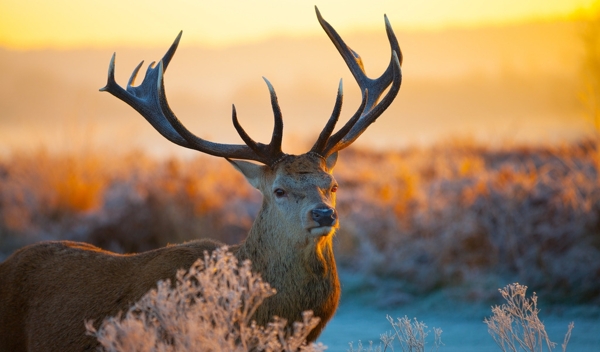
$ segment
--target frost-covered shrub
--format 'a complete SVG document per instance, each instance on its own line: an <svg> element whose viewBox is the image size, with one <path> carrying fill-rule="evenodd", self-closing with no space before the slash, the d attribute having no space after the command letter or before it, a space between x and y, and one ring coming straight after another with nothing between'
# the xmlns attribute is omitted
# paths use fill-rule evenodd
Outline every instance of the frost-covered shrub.
<svg viewBox="0 0 600 352"><path fill-rule="evenodd" d="M138 252L198 238L212 238L228 244L238 243L244 238L260 205L260 195L248 186L242 176L221 160L203 156L196 159L184 161L176 159L157 160L136 152L124 155L85 154L57 155L41 151L33 153L17 153L0 161L0 261L21 246L43 240L57 240L64 239L87 242L115 252Z"/></svg>
<svg viewBox="0 0 600 352"><path fill-rule="evenodd" d="M530 299L526 297L527 286L515 283L509 285L504 288L499 290L506 303L499 306L492 307L492 316L484 320L488 327L488 331L503 352L514 352L519 351L538 352L542 352L545 345L548 351L552 351L556 347L556 343L551 341L546 331L543 323L538 316L539 310L537 307L537 297L534 292ZM563 342L561 346L563 352L565 352L574 324L572 321L569 326Z"/></svg>
<svg viewBox="0 0 600 352"><path fill-rule="evenodd" d="M556 343L552 342L547 334L545 326L538 316L537 297L535 293L529 298L526 297L527 286L515 283L498 290L507 303L492 307L492 316L483 320L488 327L488 331L502 352L543 352L546 347L549 352L556 348ZM394 330L380 335L380 343L376 346L371 340L366 348L360 340L356 348L350 342L348 352L379 352L394 351L395 340L403 352L423 352L427 350L427 337L430 332L424 322L419 322L416 317L412 320L406 316L395 320L388 315L387 318ZM434 337L433 344L429 350L437 351L443 344L441 340L442 329L433 327ZM563 352L566 351L574 325L573 321L569 325L561 346Z"/></svg>
<svg viewBox="0 0 600 352"><path fill-rule="evenodd" d="M419 321L415 318L412 320L405 316L394 320L389 314L386 319L390 322L393 331L385 332L380 335L380 343L376 346L371 340L368 347L364 347L361 341L359 341L355 350L353 343L349 343L349 347L348 352L384 352L389 350L394 351L394 345L398 345L403 352L414 352L437 351L442 344L441 338L442 330L439 328L433 328L434 337L431 349L427 346L429 342L427 338L431 332L424 322Z"/></svg>
<svg viewBox="0 0 600 352"><path fill-rule="evenodd" d="M106 319L97 330L91 322L85 322L88 333L96 337L105 351L114 352L178 351L322 351L325 347L316 344L306 345L306 339L311 330L318 324L319 320L308 311L303 314L304 322L295 322L291 331L286 326L286 322L276 317L265 328L252 321L252 316L263 300L276 292L257 275L251 272L251 263L247 260L239 266L237 259L225 248L221 248L199 260L188 271L180 270L173 285L168 281L159 282L157 288L150 291L129 309L124 315Z"/></svg>
<svg viewBox="0 0 600 352"><path fill-rule="evenodd" d="M547 299L587 302L600 300L600 183L595 143L583 142L560 147L504 147L494 148L468 144L443 144L431 148L381 153L347 152L343 160L352 159L352 163L340 163L335 175L340 183L338 198L341 228L336 240L338 247L337 257L342 265L364 273L371 278L383 278L372 286L377 289L391 282L401 282L400 289L416 296L444 287L465 287L468 292L462 291L459 296L472 299L491 299L490 290L506 279L528 282L532 288L548 292ZM389 287L381 289L389 294Z"/></svg>
<svg viewBox="0 0 600 352"><path fill-rule="evenodd" d="M443 143L431 147L382 152L363 151L351 148L344 150L334 173L340 185L337 204L341 226L334 241L337 262L342 269L362 273L371 280L371 287L390 297L399 290L403 301L446 287L456 288L457 296L470 299L492 299L490 292L508 280L526 282L535 290L547 292L546 300L600 303L600 207L599 154L594 140L566 145L549 147L484 146L466 142ZM0 260L19 247L35 241L65 239L87 242L116 252L137 252L197 238L212 238L228 244L239 243L246 235L260 206L261 196L225 161L207 156L187 160L173 159L158 160L139 153L124 155L53 155L42 153L17 154L0 161Z"/></svg>

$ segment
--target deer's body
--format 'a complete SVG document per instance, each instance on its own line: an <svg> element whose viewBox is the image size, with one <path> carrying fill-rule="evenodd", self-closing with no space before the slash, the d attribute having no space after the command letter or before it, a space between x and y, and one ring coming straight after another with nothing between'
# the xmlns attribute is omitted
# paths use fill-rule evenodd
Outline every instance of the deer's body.
<svg viewBox="0 0 600 352"><path fill-rule="evenodd" d="M0 265L0 351L81 351L94 349L97 345L95 339L85 334L84 320L92 319L99 323L106 317L126 311L128 307L139 299L161 279L173 278L177 269L189 268L197 258L201 258L204 250L213 250L216 244L205 241L163 248L139 254L123 255L107 252L88 244L65 241L53 242L44 242L26 247L16 252L5 262Z"/></svg>
<svg viewBox="0 0 600 352"><path fill-rule="evenodd" d="M6 280L0 288L0 351L77 351L92 350L97 347L97 340L85 334L84 321L91 320L99 323L105 318L125 311L148 291L156 286L157 280L174 279L177 270L188 268L206 252L218 248L219 244L211 241L199 240L132 255L122 255L104 251L88 244L65 241L39 243L25 248L15 253L8 265L0 264L0 277ZM267 299L255 314L256 322L265 326L274 314L293 322L301 319L301 313L311 307L321 321L309 337L315 340L337 308L340 292L330 240L326 240L324 262L310 263L311 258L298 269L294 256L279 265L265 268L264 279L277 289L277 294ZM252 251L242 245L229 248L239 258L241 249ZM304 268L317 267L321 272L311 272ZM298 297L297 293L307 291L313 294ZM58 276L56 268L61 268Z"/></svg>
<svg viewBox="0 0 600 352"><path fill-rule="evenodd" d="M392 60L383 75L375 80L365 75L360 57L347 46L331 26L316 11L319 21L349 66L363 93L362 104L352 118L333 134L341 109L342 98L341 83L333 113L311 150L303 155L287 155L281 149L283 122L274 89L268 81L275 121L271 142L267 144L257 143L249 137L239 123L233 108L233 124L246 145L234 145L209 142L194 135L177 119L167 103L163 83L163 73L174 55L181 33L157 66L150 66L140 86L132 86L141 64L135 70L125 90L114 81L114 55L109 68L108 84L103 89L129 104L143 116L167 139L182 146L227 159L256 188L263 194L263 204L247 237L242 243L229 249L240 260L250 260L255 271L278 292L264 301L253 317L259 324L266 325L275 315L285 319L290 324L301 319L301 312L311 310L321 321L308 337L309 343L316 339L337 308L340 290L331 240L339 224L335 208L337 184L332 174L340 150L350 145L391 103L397 94L401 84L400 49L386 17L386 28L392 51ZM95 348L97 344L94 338L85 335L84 321L94 320L97 326L107 317L125 311L161 280L173 279L179 269L187 270L198 258L222 245L213 241L199 240L142 253L121 255L105 251L88 244L64 241L34 244L16 252L0 265L0 351L81 351ZM390 87L382 101L377 99ZM256 161L264 165L248 162L243 159Z"/></svg>
<svg viewBox="0 0 600 352"><path fill-rule="evenodd" d="M125 311L161 280L170 279L173 283L177 270L188 268L206 252L211 252L223 244L209 240L197 240L137 254L115 254L85 243L62 241L38 243L21 249L0 265L0 351L81 351L95 348L98 344L93 337L85 335L84 321L94 320L97 326L105 318ZM291 322L301 320L302 311L312 310L321 320L308 339L315 340L337 308L340 292L332 246L332 239L337 223L321 227L311 216L314 208L335 207L335 196L331 189L336 185L323 159L311 155L287 156L275 169L237 161L235 165L242 170L253 184L266 193L261 210L245 241L228 249L240 260L250 259L254 270L278 292L265 300L253 317L260 325L265 325L276 315ZM283 189L288 193L284 198L265 191L265 187Z"/></svg>

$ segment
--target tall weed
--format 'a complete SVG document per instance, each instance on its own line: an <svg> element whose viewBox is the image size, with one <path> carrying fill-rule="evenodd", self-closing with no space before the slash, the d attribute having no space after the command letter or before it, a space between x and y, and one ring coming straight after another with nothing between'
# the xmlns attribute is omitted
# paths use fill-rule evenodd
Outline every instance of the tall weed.
<svg viewBox="0 0 600 352"><path fill-rule="evenodd" d="M492 307L493 316L484 320L488 327L488 331L503 352L516 352L521 350L531 352L542 352L545 345L548 351L552 351L556 347L556 343L552 342L549 338L544 325L538 316L539 310L537 307L537 297L535 293L529 298L526 297L527 286L514 283L499 290L506 302L500 306ZM562 346L562 351L565 352L574 324L572 321L568 327Z"/></svg>
<svg viewBox="0 0 600 352"><path fill-rule="evenodd" d="M551 352L557 345L550 340L543 323L539 317L539 310L537 306L537 297L535 293L529 298L526 297L527 286L515 283L498 290L507 303L492 307L492 316L483 320L488 327L488 331L502 352L544 352L544 346ZM351 342L348 352L384 352L389 350L394 351L394 341L397 340L403 352L425 352L427 343L426 339L430 332L425 323L418 321L415 317L412 321L406 316L395 320L388 315L387 318L393 328L393 332L386 332L380 335L380 344L375 346L372 340L366 348L359 340L356 350ZM433 328L434 336L433 350L437 351L443 344L441 340L442 329ZM562 344L562 351L565 352L575 323L570 322Z"/></svg>
<svg viewBox="0 0 600 352"><path fill-rule="evenodd" d="M426 348L427 343L427 337L431 333L427 326L424 322L419 321L415 318L412 320L405 316L401 318L394 319L388 315L387 319L391 325L393 331L387 332L380 335L380 344L376 346L370 341L369 346L365 348L359 340L356 350L351 342L348 352L384 352L389 350L394 351L394 342L395 340L403 352L424 352L428 350L438 351L439 347L443 344L441 340L442 329L438 328L433 328L434 338L432 349Z"/></svg>

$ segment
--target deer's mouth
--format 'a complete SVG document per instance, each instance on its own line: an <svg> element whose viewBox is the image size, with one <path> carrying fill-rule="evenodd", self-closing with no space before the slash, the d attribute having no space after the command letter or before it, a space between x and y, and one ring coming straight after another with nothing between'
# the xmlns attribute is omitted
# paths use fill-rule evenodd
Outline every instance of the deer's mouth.
<svg viewBox="0 0 600 352"><path fill-rule="evenodd" d="M335 231L335 227L333 226L317 226L319 227L314 227L309 229L310 234L315 237L319 237L326 236L333 233Z"/></svg>

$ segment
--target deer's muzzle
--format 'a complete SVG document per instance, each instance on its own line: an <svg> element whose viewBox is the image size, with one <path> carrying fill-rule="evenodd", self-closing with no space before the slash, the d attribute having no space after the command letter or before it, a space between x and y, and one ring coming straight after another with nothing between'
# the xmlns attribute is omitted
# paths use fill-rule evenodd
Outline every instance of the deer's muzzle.
<svg viewBox="0 0 600 352"><path fill-rule="evenodd" d="M328 207L326 208L321 208L313 209L311 212L312 219L316 222L321 226L335 226L337 219L337 213L335 209Z"/></svg>

